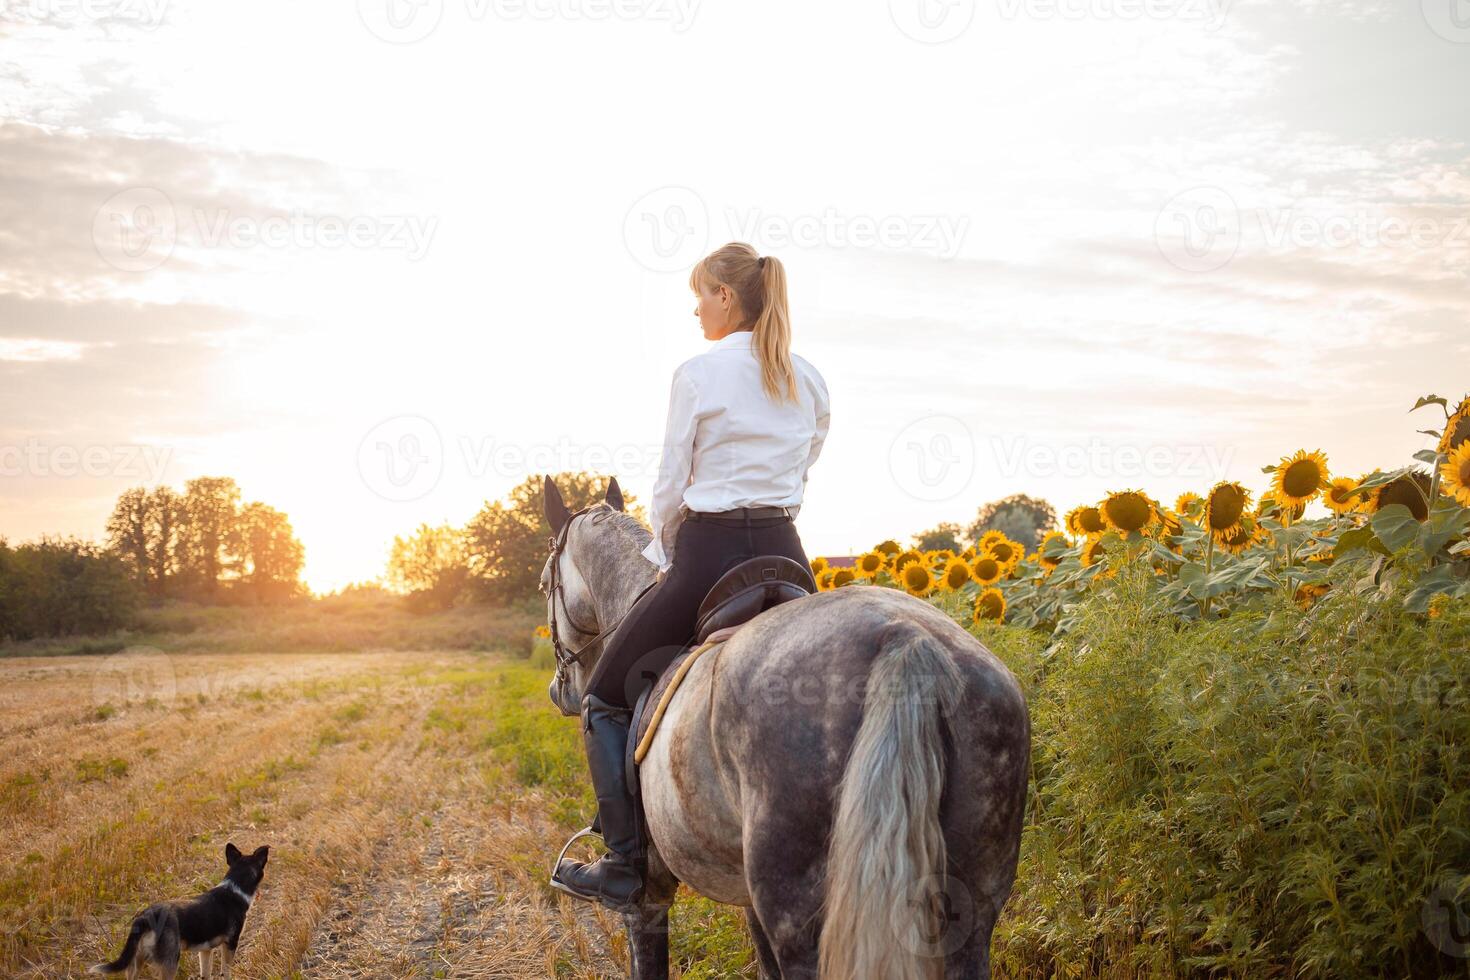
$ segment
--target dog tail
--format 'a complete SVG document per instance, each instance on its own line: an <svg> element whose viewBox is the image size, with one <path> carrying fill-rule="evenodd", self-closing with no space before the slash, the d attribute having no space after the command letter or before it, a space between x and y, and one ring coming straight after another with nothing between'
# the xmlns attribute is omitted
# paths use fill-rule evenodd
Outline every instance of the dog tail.
<svg viewBox="0 0 1470 980"><path fill-rule="evenodd" d="M134 919L124 947L116 960L109 963L103 963L92 966L88 972L96 974L109 974L120 973L127 969L134 959L141 937L152 928L146 916L140 915Z"/></svg>

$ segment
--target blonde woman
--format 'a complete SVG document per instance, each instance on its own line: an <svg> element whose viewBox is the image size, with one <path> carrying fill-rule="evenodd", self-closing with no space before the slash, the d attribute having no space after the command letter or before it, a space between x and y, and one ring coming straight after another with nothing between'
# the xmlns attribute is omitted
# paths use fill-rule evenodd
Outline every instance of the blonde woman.
<svg viewBox="0 0 1470 980"><path fill-rule="evenodd" d="M692 270L689 283L698 301L695 312L710 349L685 361L674 371L661 463L649 510L654 537L643 554L658 567L657 583L635 604L609 639L589 680L582 706L584 741L599 808L598 823L609 853L593 863L560 862L551 882L565 892L620 909L636 902L643 891L644 854L635 805L624 780L625 752L632 705L643 688L693 638L697 609L709 589L725 571L747 558L779 554L810 567L793 521L800 508L809 470L819 456L828 431L829 403L825 381L812 365L792 352L786 274L781 262L742 243L730 243L703 258Z"/></svg>

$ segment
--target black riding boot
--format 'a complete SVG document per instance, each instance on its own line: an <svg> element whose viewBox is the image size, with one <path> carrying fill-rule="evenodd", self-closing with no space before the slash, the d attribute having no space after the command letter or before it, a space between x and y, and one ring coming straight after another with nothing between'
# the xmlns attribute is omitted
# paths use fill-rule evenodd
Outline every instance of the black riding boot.
<svg viewBox="0 0 1470 980"><path fill-rule="evenodd" d="M585 697L583 707L584 743L599 809L597 824L609 852L591 864L561 860L552 874L552 886L578 897L599 902L618 910L636 904L642 894L645 856L639 829L637 804L625 782L625 756L632 710L615 707L590 694Z"/></svg>

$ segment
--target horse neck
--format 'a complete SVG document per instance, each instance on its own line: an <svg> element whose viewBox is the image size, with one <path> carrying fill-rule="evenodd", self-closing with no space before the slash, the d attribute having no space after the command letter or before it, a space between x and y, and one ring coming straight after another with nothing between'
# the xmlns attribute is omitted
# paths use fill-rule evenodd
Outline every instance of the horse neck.
<svg viewBox="0 0 1470 980"><path fill-rule="evenodd" d="M578 568L585 581L593 601L599 628L605 629L621 620L627 613L641 592L655 577L655 568L624 535L613 529L600 535L584 560L579 555Z"/></svg>

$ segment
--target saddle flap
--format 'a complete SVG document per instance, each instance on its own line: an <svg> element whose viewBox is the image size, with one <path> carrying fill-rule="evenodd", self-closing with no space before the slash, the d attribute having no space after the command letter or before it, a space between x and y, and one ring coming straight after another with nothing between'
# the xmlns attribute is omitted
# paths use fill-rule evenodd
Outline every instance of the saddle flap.
<svg viewBox="0 0 1470 980"><path fill-rule="evenodd" d="M717 630L738 627L771 607L816 592L816 584L809 568L785 556L765 555L743 561L726 572L707 593L699 608L696 620L695 643L703 643Z"/></svg>

